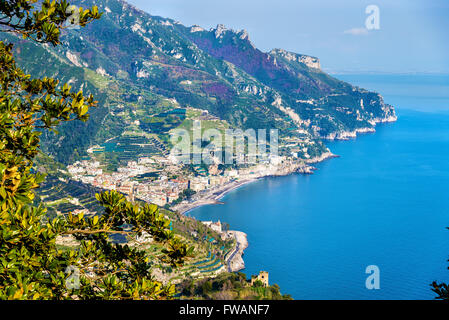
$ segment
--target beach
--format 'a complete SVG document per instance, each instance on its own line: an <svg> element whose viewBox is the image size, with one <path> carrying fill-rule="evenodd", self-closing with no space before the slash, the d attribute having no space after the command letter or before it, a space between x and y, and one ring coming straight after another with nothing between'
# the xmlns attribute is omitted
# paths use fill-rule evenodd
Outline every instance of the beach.
<svg viewBox="0 0 449 320"><path fill-rule="evenodd" d="M185 214L194 209L205 205L216 204L223 204L220 200L228 193L238 188L256 181L263 178L288 175L293 173L312 174L316 168L310 165L313 164L318 163L338 156L330 152L326 152L319 157L309 159L304 162L300 162L280 168L274 172L267 174L254 175L253 177L238 180L234 180L219 186L199 192L193 196L191 202L174 206L172 210L176 211L182 214Z"/></svg>
<svg viewBox="0 0 449 320"><path fill-rule="evenodd" d="M254 182L260 178L256 178L252 179L237 181L233 181L223 185L202 192L197 195L197 201L196 199L192 202L185 204L181 204L174 207L173 206L173 210L177 211L182 214L185 214L194 209L205 205L216 204L222 204L219 200L223 197L228 193L242 186Z"/></svg>

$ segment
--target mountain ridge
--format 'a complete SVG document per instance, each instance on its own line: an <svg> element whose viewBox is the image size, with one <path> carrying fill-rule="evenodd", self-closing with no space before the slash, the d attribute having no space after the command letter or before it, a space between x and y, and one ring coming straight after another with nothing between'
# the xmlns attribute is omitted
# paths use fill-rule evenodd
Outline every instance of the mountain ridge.
<svg viewBox="0 0 449 320"><path fill-rule="evenodd" d="M244 30L235 31L222 25L206 30L198 26L185 26L175 20L151 15L122 0L74 0L74 4L86 7L97 5L104 14L101 19L79 30L66 30L61 38L64 45L59 47L37 46L33 50L32 45L14 38L18 61L26 71L36 76L46 73L70 82L74 87L84 88L100 97L100 107L92 112L93 124L68 124L61 127L61 136L45 136L43 140L46 151L64 163L70 163L76 158L69 150L74 146L79 155L85 154L85 149L124 132L120 125L129 126L133 123L170 109L191 107L206 110L235 128L278 128L283 136L293 136L306 144L311 154L301 154L306 157L318 156L327 151L323 143L324 139L345 139L363 131L373 131L377 122L396 120L394 108L386 104L380 95L351 85L330 76L321 70L318 58L278 49L263 53L251 43L248 33ZM44 49L54 62L50 67L39 69L33 54ZM55 146L62 146L61 139L69 142L62 156ZM103 128L92 128L101 124Z"/></svg>

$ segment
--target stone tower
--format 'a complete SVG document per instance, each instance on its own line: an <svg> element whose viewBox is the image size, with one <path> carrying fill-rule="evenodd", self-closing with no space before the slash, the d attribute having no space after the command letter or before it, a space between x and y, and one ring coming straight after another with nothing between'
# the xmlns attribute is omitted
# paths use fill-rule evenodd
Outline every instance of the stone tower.
<svg viewBox="0 0 449 320"><path fill-rule="evenodd" d="M255 284L253 283L258 280L262 282L265 288L269 286L269 273L265 271L260 271L259 275L251 277L251 286Z"/></svg>

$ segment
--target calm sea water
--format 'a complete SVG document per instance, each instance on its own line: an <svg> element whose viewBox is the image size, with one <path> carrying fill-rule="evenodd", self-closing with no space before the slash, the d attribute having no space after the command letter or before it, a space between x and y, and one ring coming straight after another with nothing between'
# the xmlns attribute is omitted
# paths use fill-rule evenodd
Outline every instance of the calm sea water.
<svg viewBox="0 0 449 320"><path fill-rule="evenodd" d="M449 206L449 76L340 76L341 79L382 93L386 101L396 106L399 119L398 123L379 125L377 133L360 136L357 140L329 143L331 150L342 157L318 164L319 171L309 177L297 174L285 177L264 179L245 186L228 194L222 199L225 204L197 208L188 214L202 220L221 220L229 223L232 229L244 231L248 234L249 246L245 252L246 274L250 275L266 269L270 274L270 282L279 284L283 293L289 293L296 299L433 299L434 295L429 286L433 280L449 281L448 261L449 249ZM367 265L377 265L380 269L380 290L367 290L365 286Z"/></svg>

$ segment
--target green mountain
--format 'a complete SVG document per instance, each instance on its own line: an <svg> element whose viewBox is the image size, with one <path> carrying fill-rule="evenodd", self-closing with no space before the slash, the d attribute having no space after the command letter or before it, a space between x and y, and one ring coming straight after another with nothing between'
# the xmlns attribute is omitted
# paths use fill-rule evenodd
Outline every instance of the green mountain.
<svg viewBox="0 0 449 320"><path fill-rule="evenodd" d="M373 131L376 123L396 120L394 108L384 103L381 96L338 80L322 71L317 58L275 49L268 53L260 51L252 44L246 31L233 31L219 24L215 29L205 30L198 26L187 27L173 20L150 15L120 0L75 0L74 4L85 7L97 5L104 14L102 19L78 30L66 29L62 38L63 45L57 47L43 46L6 35L1 35L14 43L18 64L34 76L50 75L94 94L100 106L91 112L91 119L86 123L75 122L62 125L58 135L48 134L43 137L44 150L58 161L67 164L85 155L88 148L130 132L154 134L154 142L147 134L145 142L138 145L155 143L153 150L167 148L167 132L183 121L165 121L171 110L189 108L206 110L233 128L279 128L282 137L297 137L308 148L303 157L318 156L327 150L322 143L322 139L343 139L354 136L358 132ZM128 139L121 144L130 144Z"/></svg>
<svg viewBox="0 0 449 320"><path fill-rule="evenodd" d="M42 151L37 160L37 170L49 174L39 189L36 202L44 202L49 209L48 218L79 210L88 210L92 213L101 214L101 208L93 195L102 189L73 179L65 166L81 159L95 156L95 160L101 162L103 172L109 173L131 160L153 155L166 156L170 147L169 131L176 128L190 128L194 119L202 118L205 128L279 129L282 144L290 146L283 152L295 151L301 159L319 157L328 151L324 143L325 139L344 139L355 137L357 133L373 131L377 123L396 120L394 108L386 104L379 94L356 87L332 77L321 70L318 58L276 49L264 53L253 45L246 31L228 30L222 24L210 30L195 26L187 27L173 20L150 15L120 0L74 0L70 2L83 7L97 5L104 14L102 18L81 29L64 29L61 46L42 45L5 33L0 38L13 43L17 64L34 77L50 76L69 83L75 90L82 89L87 93L92 93L99 102L98 107L89 111L91 118L85 123L74 121L58 126L59 134L44 132L42 136ZM195 246L197 255L191 262L178 271L161 264L156 266L160 271L159 277L176 281L183 297L217 299L226 298L281 299L289 296L281 296L278 286L262 287L249 285L242 274L227 274L229 257L233 254L237 241L233 239L221 239L221 234L193 219L176 212L160 209L172 222L176 234ZM133 182L150 183L161 172L157 171L132 177ZM206 176L207 166L190 166L182 169L197 176ZM149 255L155 257L161 253L162 248L149 243L145 249ZM221 272L218 278L197 281L197 278L214 277ZM174 181L176 175L165 177ZM216 172L225 170L217 165ZM180 197L173 202L186 199Z"/></svg>

